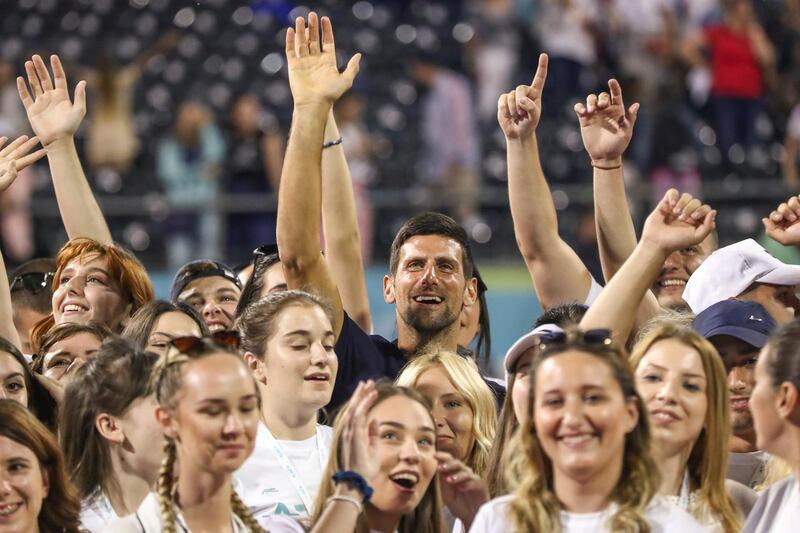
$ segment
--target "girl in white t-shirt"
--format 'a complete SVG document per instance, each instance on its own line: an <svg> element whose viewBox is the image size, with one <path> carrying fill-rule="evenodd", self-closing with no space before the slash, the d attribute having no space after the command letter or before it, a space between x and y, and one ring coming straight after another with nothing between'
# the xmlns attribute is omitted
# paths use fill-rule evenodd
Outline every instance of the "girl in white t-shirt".
<svg viewBox="0 0 800 533"><path fill-rule="evenodd" d="M786 461L793 470L793 474L772 486L762 494L748 517L743 530L748 533L765 533L775 531L795 531L800 520L800 449L797 444L800 440L800 364L799 350L800 342L800 321L795 320L782 326L770 339L760 353L755 371L755 386L750 398L750 407L754 420L758 447Z"/></svg>
<svg viewBox="0 0 800 533"><path fill-rule="evenodd" d="M541 337L532 362L528 415L512 441L512 459L521 463L513 468L522 474L518 485L512 494L492 500L481 508L470 531L477 533L500 531L519 532L560 530L565 533L596 531L672 531L686 533L703 530L691 516L655 495L659 485L658 467L650 455L650 432L642 401L635 389L633 376L622 353L613 347L608 330L570 330L565 333L546 334Z"/></svg>
<svg viewBox="0 0 800 533"><path fill-rule="evenodd" d="M156 492L151 492L143 501L135 514L111 523L104 531L111 533L166 533L201 531L230 531L234 533L260 533L264 531L234 491L232 476L252 452L259 420L259 391L238 350L239 338L235 332L216 332L210 337L180 337L170 341L170 346L160 359L153 373L153 385L157 399L156 416L165 438L164 457L158 477Z"/></svg>
<svg viewBox="0 0 800 533"><path fill-rule="evenodd" d="M258 383L262 396L261 413L263 422L259 426L254 453L236 474L237 481L242 484L242 499L262 524L267 516L278 515L305 518L313 512L313 502L327 461L333 433L330 427L317 424L319 410L330 402L339 363L333 349L335 344L332 313L327 305L313 295L300 291L293 290L272 293L250 304L238 319L236 325L241 335L245 359Z"/></svg>
<svg viewBox="0 0 800 533"><path fill-rule="evenodd" d="M69 475L77 487L82 500L81 526L92 533L98 533L113 520L135 512L155 483L162 457L162 432L155 418L155 400L150 383L150 374L158 358L154 353L137 351L130 342L119 338L114 338L106 341L87 363L78 368L64 394L59 437Z"/></svg>

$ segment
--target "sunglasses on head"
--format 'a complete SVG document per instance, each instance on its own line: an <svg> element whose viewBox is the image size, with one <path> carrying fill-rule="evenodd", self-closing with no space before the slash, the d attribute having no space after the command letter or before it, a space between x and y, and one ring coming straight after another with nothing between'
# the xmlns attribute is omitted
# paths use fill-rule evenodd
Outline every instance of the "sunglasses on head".
<svg viewBox="0 0 800 533"><path fill-rule="evenodd" d="M278 244L265 244L253 250L252 254L254 260L271 255L278 253Z"/></svg>
<svg viewBox="0 0 800 533"><path fill-rule="evenodd" d="M540 350L544 350L551 346L565 344L569 342L574 342L581 343L592 346L610 346L613 342L611 330L606 329L590 329L592 330L570 332L562 331L545 332L540 335L538 345Z"/></svg>
<svg viewBox="0 0 800 533"><path fill-rule="evenodd" d="M15 276L9 286L10 291L21 290L26 290L32 293L36 294L48 288L55 275L55 272L31 272Z"/></svg>
<svg viewBox="0 0 800 533"><path fill-rule="evenodd" d="M195 354L211 346L216 346L228 349L239 349L241 341L238 331L217 331L205 337L187 336L171 339L168 344L174 347L180 352L184 354L191 355Z"/></svg>

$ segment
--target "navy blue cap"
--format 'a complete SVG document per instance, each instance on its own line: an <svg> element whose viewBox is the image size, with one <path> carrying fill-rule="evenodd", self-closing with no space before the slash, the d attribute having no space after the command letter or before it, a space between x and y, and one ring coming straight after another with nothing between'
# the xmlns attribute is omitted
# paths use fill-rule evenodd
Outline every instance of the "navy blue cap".
<svg viewBox="0 0 800 533"><path fill-rule="evenodd" d="M708 339L720 335L728 335L741 340L759 349L765 345L768 337L778 326L763 306L755 302L729 299L718 302L710 306L696 316L693 322L693 328L704 337Z"/></svg>

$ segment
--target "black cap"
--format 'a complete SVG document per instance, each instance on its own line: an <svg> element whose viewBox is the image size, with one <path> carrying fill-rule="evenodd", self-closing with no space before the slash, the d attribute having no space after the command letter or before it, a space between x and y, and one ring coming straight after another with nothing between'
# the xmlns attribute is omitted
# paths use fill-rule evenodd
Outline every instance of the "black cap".
<svg viewBox="0 0 800 533"><path fill-rule="evenodd" d="M188 263L180 268L176 274L173 280L170 291L170 300L176 302L178 297L188 284L195 280L206 277L218 276L227 279L232 282L240 289L242 288L241 282L234 271L226 265L220 262L205 260L201 260Z"/></svg>

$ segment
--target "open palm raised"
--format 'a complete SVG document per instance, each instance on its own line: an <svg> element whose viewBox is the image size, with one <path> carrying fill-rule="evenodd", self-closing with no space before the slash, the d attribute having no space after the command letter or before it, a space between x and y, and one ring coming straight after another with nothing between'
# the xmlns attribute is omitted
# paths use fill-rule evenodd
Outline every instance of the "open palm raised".
<svg viewBox="0 0 800 533"><path fill-rule="evenodd" d="M337 66L333 31L330 20L326 17L322 17L321 22L322 35L320 41L320 20L314 11L308 14L308 28L302 16L296 19L294 28L288 28L286 35L286 51L290 86L296 108L311 104L331 104L350 88L358 72L361 55L357 53L350 59L344 72L340 73Z"/></svg>
<svg viewBox="0 0 800 533"><path fill-rule="evenodd" d="M44 62L40 56L34 55L31 60L25 63L27 82L21 77L17 77L17 87L32 129L45 148L57 141L74 135L86 113L86 84L83 80L76 85L73 103L69 97L66 77L58 55L51 56L51 65L53 72L52 80Z"/></svg>

